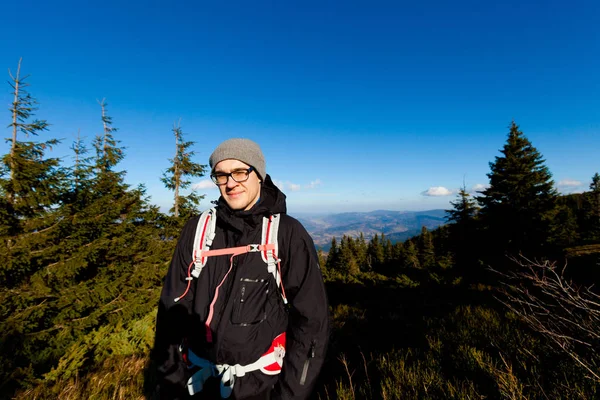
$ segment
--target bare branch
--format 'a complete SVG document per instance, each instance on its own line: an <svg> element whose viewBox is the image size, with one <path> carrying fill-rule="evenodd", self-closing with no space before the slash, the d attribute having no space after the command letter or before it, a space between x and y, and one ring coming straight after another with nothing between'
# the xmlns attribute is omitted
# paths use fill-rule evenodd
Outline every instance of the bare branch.
<svg viewBox="0 0 600 400"><path fill-rule="evenodd" d="M600 295L593 291L593 285L587 286L577 285L566 277L567 265L559 268L555 262L531 260L521 256L512 259L517 265L518 269L508 272L494 271L506 279L502 283L501 296L498 300L519 317L532 329L545 337L560 351L564 352L589 373L591 379L600 382L599 358L596 354L596 349L600 348Z"/></svg>

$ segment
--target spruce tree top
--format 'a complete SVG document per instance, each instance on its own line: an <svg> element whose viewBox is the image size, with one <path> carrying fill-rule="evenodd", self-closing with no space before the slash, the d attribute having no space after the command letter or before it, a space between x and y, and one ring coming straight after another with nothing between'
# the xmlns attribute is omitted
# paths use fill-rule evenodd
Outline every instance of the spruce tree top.
<svg viewBox="0 0 600 400"><path fill-rule="evenodd" d="M512 121L507 141L500 153L504 155L496 157L495 162L490 162L491 172L487 174L490 180L490 185L477 199L481 204L483 213L497 206L506 206L514 210L518 210L531 207L532 203L544 202L556 196L551 174L544 164L545 161L537 150L519 129L518 125Z"/></svg>

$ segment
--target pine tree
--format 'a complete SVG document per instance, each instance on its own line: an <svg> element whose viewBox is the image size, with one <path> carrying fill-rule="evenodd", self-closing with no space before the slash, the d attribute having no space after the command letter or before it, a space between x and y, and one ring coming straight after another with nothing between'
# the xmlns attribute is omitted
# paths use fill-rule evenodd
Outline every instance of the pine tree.
<svg viewBox="0 0 600 400"><path fill-rule="evenodd" d="M449 237L447 241L458 271L466 281L473 281L478 278L474 275L475 269L473 268L476 264L479 238L477 234L477 217L479 210L477 203L467 191L464 182L462 187L457 195L456 201L451 202L452 209L446 210L447 218L450 223L448 226L448 233Z"/></svg>
<svg viewBox="0 0 600 400"><path fill-rule="evenodd" d="M81 136L81 131L78 129L77 137L70 148L73 152L73 164L69 169L69 178L70 186L68 191L62 201L64 210L67 214L71 214L85 208L92 199L91 189L94 178L94 167L92 164L92 157L87 155L89 151Z"/></svg>
<svg viewBox="0 0 600 400"><path fill-rule="evenodd" d="M358 263L362 270L366 270L367 260L367 249L368 247L363 233L360 231L359 237L355 240L356 250L356 258Z"/></svg>
<svg viewBox="0 0 600 400"><path fill-rule="evenodd" d="M403 249L404 250L403 261L404 261L403 266L407 268L422 268L419 261L418 252L417 248L412 240L409 240L405 242Z"/></svg>
<svg viewBox="0 0 600 400"><path fill-rule="evenodd" d="M72 170L73 182L73 189L76 190L82 186L90 177L92 173L92 169L90 165L91 158L86 156L88 150L81 136L80 130L78 130L77 139L71 146L71 150L73 150L74 158L74 165Z"/></svg>
<svg viewBox="0 0 600 400"><path fill-rule="evenodd" d="M340 244L339 249L336 269L350 276L355 276L359 274L360 268L356 259L355 254L353 250L353 239L343 234Z"/></svg>
<svg viewBox="0 0 600 400"><path fill-rule="evenodd" d="M402 265L403 263L404 245L402 242L398 242L394 244L393 243L392 251L391 264L396 265Z"/></svg>
<svg viewBox="0 0 600 400"><path fill-rule="evenodd" d="M327 258L324 253L322 248L319 248L317 252L318 260L319 260L319 264L322 274L325 278L328 276L327 271L328 273L326 266Z"/></svg>
<svg viewBox="0 0 600 400"><path fill-rule="evenodd" d="M550 219L555 206L556 194L550 174L541 155L519 129L516 123L512 122L506 143L501 151L503 155L496 158L495 162L490 163L491 172L487 174L491 184L477 198L482 207L480 213L483 226L487 233L486 238L491 245L490 252L495 253L506 251L512 253L539 254L541 249L548 243L549 235Z"/></svg>
<svg viewBox="0 0 600 400"><path fill-rule="evenodd" d="M447 218L448 222L453 223L457 226L464 227L472 223L479 210L477 203L467 191L464 183L457 195L457 200L449 203L454 207L452 209L446 210Z"/></svg>
<svg viewBox="0 0 600 400"><path fill-rule="evenodd" d="M562 198L557 199L557 205L552 219L552 223L550 227L549 239L552 244L560 248L563 248L575 245L579 238L577 219L575 214L572 209L567 206Z"/></svg>
<svg viewBox="0 0 600 400"><path fill-rule="evenodd" d="M13 101L10 110L12 122L9 126L12 131L10 153L4 156L2 162L2 192L19 216L28 217L45 212L47 208L55 204L57 200L56 193L60 192L60 178L58 168L59 162L57 158L44 159L46 150L50 150L60 142L54 138L44 142L24 141L19 138L19 133L27 139L31 136L37 136L48 129L49 125L46 120L32 119L38 109L38 103L27 90L29 84L25 81L29 76L21 77L21 58L14 76L9 72L11 79L9 83L12 89ZM4 178L8 173L9 179Z"/></svg>
<svg viewBox="0 0 600 400"><path fill-rule="evenodd" d="M332 237L330 248L328 252L326 263L326 268L328 271L335 270L337 267L339 255L339 250L337 245L337 241L335 237Z"/></svg>
<svg viewBox="0 0 600 400"><path fill-rule="evenodd" d="M96 151L96 167L99 174L110 171L124 158L124 152L123 148L117 145L121 142L115 139L114 134L118 129L113 126L112 117L108 116L106 110L107 104L104 98L102 101L98 101L98 103L101 107L101 117L103 125L103 132L101 135L97 135L94 143L94 147Z"/></svg>
<svg viewBox="0 0 600 400"><path fill-rule="evenodd" d="M184 141L180 123L177 123L172 130L175 136L175 155L173 159L169 159L171 165L163 175L161 180L169 190L174 191L174 205L171 211L175 218L179 218L181 212L185 221L192 215L198 212L198 206L201 200L205 196L200 196L193 191L189 195L185 196L181 195L181 190L188 188L191 184L190 177L200 177L204 175L206 167L207 166L192 162L192 158L195 153L189 149L196 143L192 141Z"/></svg>
<svg viewBox="0 0 600 400"><path fill-rule="evenodd" d="M394 257L394 248L392 242L389 238L384 238L384 245L383 243L384 251L384 259L386 264L387 264L391 263Z"/></svg>
<svg viewBox="0 0 600 400"><path fill-rule="evenodd" d="M600 242L600 174L595 173L592 179L592 181L589 187L590 190L584 194L586 204L585 209L584 224L583 231L588 242L595 243Z"/></svg>
<svg viewBox="0 0 600 400"><path fill-rule="evenodd" d="M418 238L418 256L421 267L429 269L435 266L435 252L434 248L432 234L424 225L421 230L421 233Z"/></svg>
<svg viewBox="0 0 600 400"><path fill-rule="evenodd" d="M43 380L49 384L85 374L91 367L90 359L99 364L127 356L147 354L152 344L153 319L162 279L168 267L165 256L173 251L174 241L164 240L161 215L156 207L150 205L143 186L132 189L123 181L124 173L115 171L118 162L124 155L113 135L112 123L103 106L102 121L107 135L94 142L96 157L91 164L86 161L84 146L80 139L74 144L75 165L71 170L74 183L64 201L51 209L59 217L51 228L32 232L30 238L43 238L46 232L52 232L41 248L29 246L31 261L20 254L20 262L36 266L29 269L28 282L8 290L0 289L0 363L0 381L6 389ZM15 248L26 235L20 234L15 238ZM36 242L29 238L28 245Z"/></svg>
<svg viewBox="0 0 600 400"><path fill-rule="evenodd" d="M12 122L9 126L12 131L12 138L8 139L11 145L10 152L2 157L0 169L0 191L2 198L0 217L2 223L3 245L0 250L0 286L12 287L24 280L32 273L40 269L45 262L52 258L45 249L55 240L59 217L56 208L65 189L65 175L58 158L46 158L46 152L59 142L55 138L42 142L27 140L32 136L37 136L48 129L49 124L44 120L33 119L38 103L27 90L28 84L25 77L21 77L21 59L15 75L9 72L11 79L9 83L12 89L13 101L10 110Z"/></svg>
<svg viewBox="0 0 600 400"><path fill-rule="evenodd" d="M591 192L596 194L600 194L600 174L596 172L592 178L592 182L590 184L589 188ZM600 209L599 208L598 213L600 213Z"/></svg>
<svg viewBox="0 0 600 400"><path fill-rule="evenodd" d="M385 260L385 252L384 247L380 238L378 234L375 234L368 244L367 249L367 262L371 267L372 270L376 271L380 271L384 264Z"/></svg>

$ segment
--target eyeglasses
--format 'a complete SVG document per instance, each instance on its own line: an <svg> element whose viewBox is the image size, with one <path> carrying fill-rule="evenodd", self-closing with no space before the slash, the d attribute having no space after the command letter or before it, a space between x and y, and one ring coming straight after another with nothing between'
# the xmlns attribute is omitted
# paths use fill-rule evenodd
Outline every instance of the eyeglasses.
<svg viewBox="0 0 600 400"><path fill-rule="evenodd" d="M217 185L226 185L230 176L234 181L239 183L247 181L249 177L249 175L254 169L252 166L247 169L236 170L229 173L217 173L211 174L211 178L213 182Z"/></svg>

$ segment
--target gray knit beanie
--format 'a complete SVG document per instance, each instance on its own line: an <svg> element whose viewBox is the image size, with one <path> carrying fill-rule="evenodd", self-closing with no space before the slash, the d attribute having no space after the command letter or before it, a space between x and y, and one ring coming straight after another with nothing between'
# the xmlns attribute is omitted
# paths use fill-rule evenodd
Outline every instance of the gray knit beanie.
<svg viewBox="0 0 600 400"><path fill-rule="evenodd" d="M266 168L264 156L258 144L248 139L238 138L232 138L221 143L213 152L209 159L209 163L212 171L214 171L214 167L221 161L228 159L233 159L241 161L253 167L261 179L264 179L266 175Z"/></svg>

